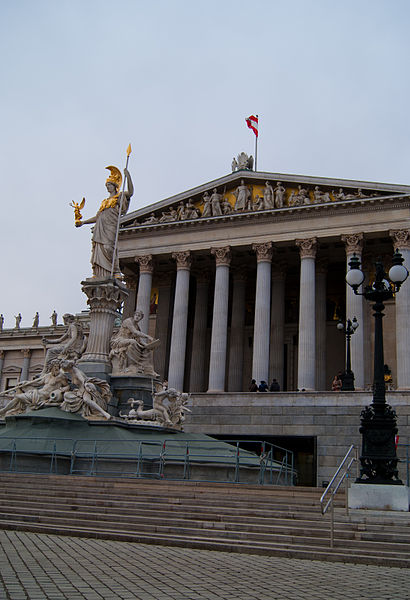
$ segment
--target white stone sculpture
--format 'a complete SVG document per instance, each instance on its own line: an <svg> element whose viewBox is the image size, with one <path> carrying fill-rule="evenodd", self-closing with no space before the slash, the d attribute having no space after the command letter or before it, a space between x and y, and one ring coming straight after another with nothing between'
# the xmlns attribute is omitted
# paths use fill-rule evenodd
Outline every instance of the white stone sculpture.
<svg viewBox="0 0 410 600"><path fill-rule="evenodd" d="M222 196L217 192L217 188L214 188L212 194L210 198L212 212L212 216L221 216L222 214L221 204Z"/></svg>
<svg viewBox="0 0 410 600"><path fill-rule="evenodd" d="M159 220L155 215L156 214L152 212L150 216L141 223L144 225L146 225L157 224Z"/></svg>
<svg viewBox="0 0 410 600"><path fill-rule="evenodd" d="M231 205L228 199L226 198L225 197L222 201L221 206L223 214L223 215L227 215L232 214L233 210Z"/></svg>
<svg viewBox="0 0 410 600"><path fill-rule="evenodd" d="M15 329L20 329L20 325L22 320L22 316L21 313L17 313L19 314L15 316Z"/></svg>
<svg viewBox="0 0 410 600"><path fill-rule="evenodd" d="M268 181L266 181L264 191L263 202L264 200L263 205L265 210L273 209L274 207L274 192L272 187Z"/></svg>
<svg viewBox="0 0 410 600"><path fill-rule="evenodd" d="M50 315L51 322L52 320L52 325L53 327L57 326L57 320L58 316L56 311L54 309L53 312L51 316Z"/></svg>
<svg viewBox="0 0 410 600"><path fill-rule="evenodd" d="M66 332L59 338L55 340L51 340L44 337L42 340L44 347L51 346L47 351L43 370L43 374L47 371L52 360L57 359L68 359L76 360L80 358L85 349L87 339L83 331L82 324L71 314L67 313L63 315L63 321L67 328Z"/></svg>
<svg viewBox="0 0 410 600"><path fill-rule="evenodd" d="M282 182L278 181L274 189L275 197L274 203L276 208L283 208L285 199L286 189L283 187Z"/></svg>
<svg viewBox="0 0 410 600"><path fill-rule="evenodd" d="M203 199L204 204L203 209L202 217L211 217L212 215L211 200L209 195L208 192L205 192Z"/></svg>
<svg viewBox="0 0 410 600"><path fill-rule="evenodd" d="M0 412L0 416L6 416L23 413L30 409L38 408L48 405L57 405L62 402L64 393L70 389L68 378L61 369L59 360L52 360L50 367L50 371L36 379L20 383L19 385L0 394L2 396L11 399L8 403Z"/></svg>
<svg viewBox="0 0 410 600"><path fill-rule="evenodd" d="M144 404L142 400L138 399L130 398L128 402L132 406L127 415L120 413L120 417L124 418L130 423L137 424L152 425L162 427L171 427L175 429L181 429L185 418L185 412L191 412L187 405L189 398L189 394L179 392L172 388L160 386L160 389L153 393L153 408L149 409L144 409Z"/></svg>
<svg viewBox="0 0 410 600"><path fill-rule="evenodd" d="M32 327L34 328L38 328L39 326L39 314L40 313L36 312L34 317L33 319L33 323Z"/></svg>
<svg viewBox="0 0 410 600"><path fill-rule="evenodd" d="M92 377L88 377L76 366L74 361L66 360L61 363L63 371L71 376L71 382L74 389L65 392L63 398L60 408L67 412L81 412L82 416L86 418L93 418L102 416L106 419L112 418L107 411L107 406L112 397L110 387L108 383L100 379Z"/></svg>
<svg viewBox="0 0 410 600"><path fill-rule="evenodd" d="M157 376L153 367L152 350L160 344L159 340L155 339L141 331L138 324L144 316L141 310L137 310L133 316L128 318L123 321L119 330L113 336L111 340L111 348L110 357L113 367L113 375L126 374L141 374L153 377Z"/></svg>
<svg viewBox="0 0 410 600"><path fill-rule="evenodd" d="M243 178L239 185L234 192L236 198L235 207L235 211L250 210L251 208L251 193L249 187L245 185Z"/></svg>

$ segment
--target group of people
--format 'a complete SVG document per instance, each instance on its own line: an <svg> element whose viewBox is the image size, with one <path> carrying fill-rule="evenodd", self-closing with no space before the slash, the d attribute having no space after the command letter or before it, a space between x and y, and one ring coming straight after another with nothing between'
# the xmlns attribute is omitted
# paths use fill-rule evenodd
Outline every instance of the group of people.
<svg viewBox="0 0 410 600"><path fill-rule="evenodd" d="M274 378L269 386L265 380L261 380L260 384L259 385L257 384L255 379L252 379L251 382L249 389L250 392L276 392L280 391L280 385L278 381Z"/></svg>

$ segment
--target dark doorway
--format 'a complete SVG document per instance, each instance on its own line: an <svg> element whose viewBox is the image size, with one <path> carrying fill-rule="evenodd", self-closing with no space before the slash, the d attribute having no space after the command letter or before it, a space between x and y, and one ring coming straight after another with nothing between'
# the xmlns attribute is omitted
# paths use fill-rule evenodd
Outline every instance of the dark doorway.
<svg viewBox="0 0 410 600"><path fill-rule="evenodd" d="M255 440L254 445L247 444L243 444L243 448L259 454L261 446L260 442L264 441L273 445L292 451L294 454L295 468L298 474L296 485L303 486L311 486L316 487L317 483L317 468L316 437L312 436L269 436L263 435L259 436L229 435L216 435L208 434L215 438L226 441ZM278 459L280 453L278 450Z"/></svg>

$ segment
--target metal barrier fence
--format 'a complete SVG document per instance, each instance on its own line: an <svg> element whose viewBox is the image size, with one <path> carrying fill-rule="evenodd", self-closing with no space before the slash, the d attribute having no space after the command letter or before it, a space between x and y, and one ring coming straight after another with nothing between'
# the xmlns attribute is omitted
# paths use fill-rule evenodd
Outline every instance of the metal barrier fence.
<svg viewBox="0 0 410 600"><path fill-rule="evenodd" d="M127 477L201 481L228 481L234 483L250 483L249 474L255 484L294 485L296 478L293 452L264 441L247 440L167 439L161 441L123 440L75 440L68 438L45 439L32 437L22 438L11 438L1 437L0 442L0 471L23 473L64 473L73 475ZM218 477L214 478L209 476L218 472ZM63 470L59 467L64 462L66 466Z"/></svg>

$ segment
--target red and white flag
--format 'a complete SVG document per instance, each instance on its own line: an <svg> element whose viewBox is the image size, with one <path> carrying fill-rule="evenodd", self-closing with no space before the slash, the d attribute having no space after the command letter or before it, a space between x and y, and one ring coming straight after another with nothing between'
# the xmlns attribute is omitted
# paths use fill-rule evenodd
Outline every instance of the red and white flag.
<svg viewBox="0 0 410 600"><path fill-rule="evenodd" d="M247 124L248 128L252 129L257 138L258 136L258 116L256 116L252 115L245 119Z"/></svg>

